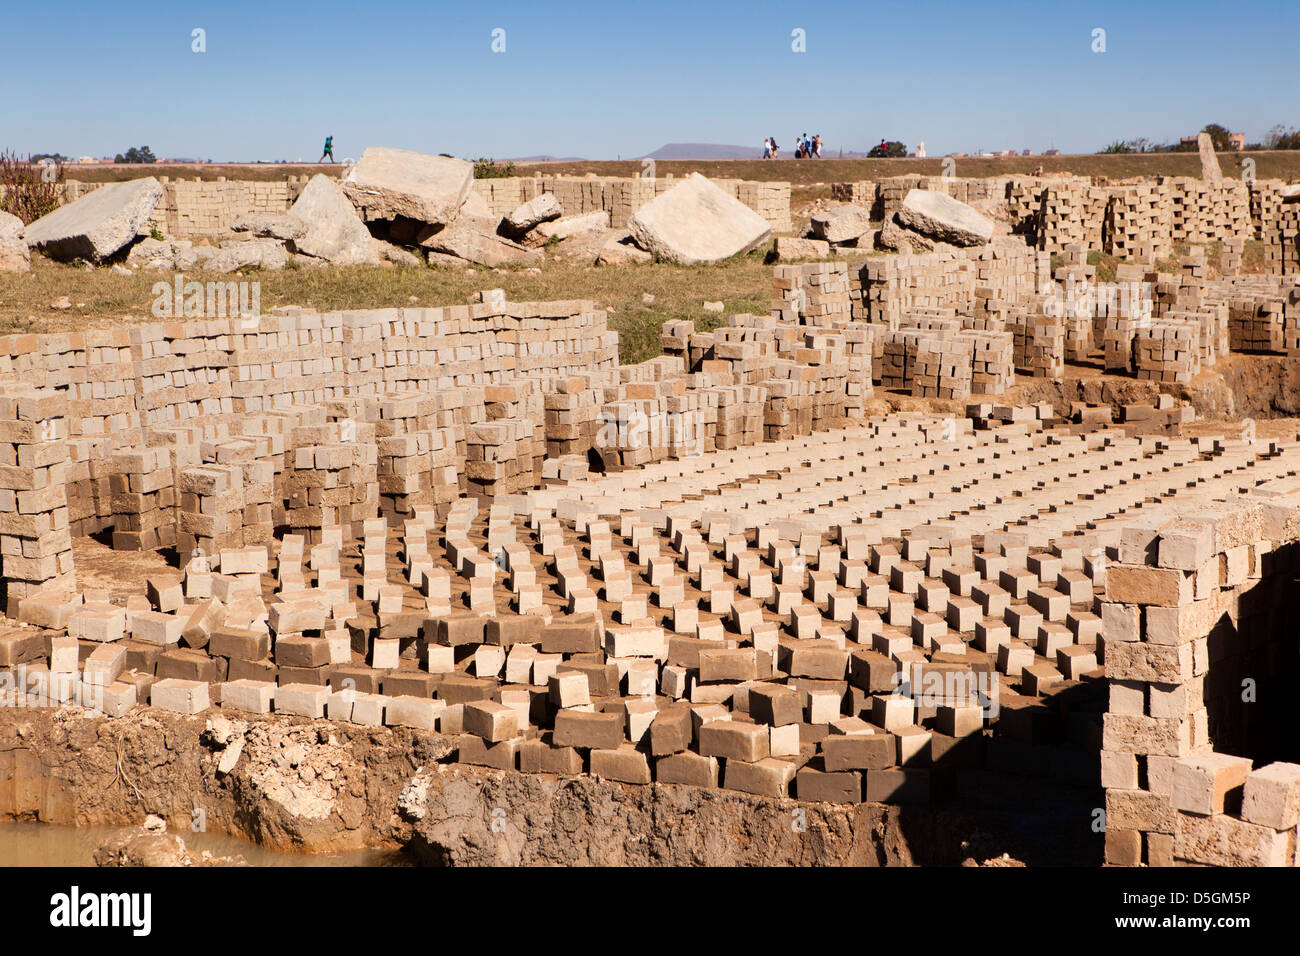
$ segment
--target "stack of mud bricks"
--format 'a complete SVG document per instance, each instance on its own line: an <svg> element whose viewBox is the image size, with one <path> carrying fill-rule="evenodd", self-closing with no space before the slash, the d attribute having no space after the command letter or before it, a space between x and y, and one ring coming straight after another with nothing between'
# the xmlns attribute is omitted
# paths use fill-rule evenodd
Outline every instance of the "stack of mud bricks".
<svg viewBox="0 0 1300 956"><path fill-rule="evenodd" d="M1135 373L1138 378L1167 383L1187 384L1200 370L1200 324L1195 320L1178 320L1163 317L1136 331L1134 342L1134 357Z"/></svg>
<svg viewBox="0 0 1300 956"><path fill-rule="evenodd" d="M65 589L76 588L65 485L68 454L66 427L67 398L51 390L15 384L0 385L0 582L5 590L0 598L5 613L15 617L19 603L47 585Z"/></svg>
<svg viewBox="0 0 1300 956"><path fill-rule="evenodd" d="M497 495L513 493L533 485L533 464L534 428L532 423L524 419L508 418L469 426L467 433L467 450L465 470L469 493L479 498L491 498Z"/></svg>
<svg viewBox="0 0 1300 956"><path fill-rule="evenodd" d="M836 201L859 206L870 211L872 219L878 221L883 220L883 209L877 184L872 181L856 181L858 182L835 183L831 184L831 198Z"/></svg>
<svg viewBox="0 0 1300 956"><path fill-rule="evenodd" d="M1142 267L1134 264L1121 264L1116 267L1116 296L1099 298L1094 307L1094 340L1102 348L1104 367L1107 371L1132 373L1133 368L1133 341L1137 331L1151 320L1154 306L1148 289L1143 288L1145 275Z"/></svg>
<svg viewBox="0 0 1300 956"><path fill-rule="evenodd" d="M544 430L547 458L556 458L573 454L585 454L595 441L601 404L593 383L593 377L586 375L568 375L556 380L554 389L544 395ZM670 347L680 341L680 351L684 353L695 328L691 322L665 322L663 336L666 354L677 354Z"/></svg>
<svg viewBox="0 0 1300 956"><path fill-rule="evenodd" d="M1294 275L1300 273L1300 204L1294 201L1284 202L1281 193L1284 183L1279 180L1254 181L1251 185L1251 217L1255 238L1262 241L1265 263L1269 272L1275 275Z"/></svg>
<svg viewBox="0 0 1300 956"><path fill-rule="evenodd" d="M169 450L162 448L145 448L138 447L120 450L112 455L109 480L113 515L112 545L114 550L156 550L174 545L176 524L175 505L175 475Z"/></svg>
<svg viewBox="0 0 1300 956"><path fill-rule="evenodd" d="M322 529L339 526L349 528L378 514L378 458L374 423L348 419L295 428L290 436L294 449L287 479L288 502L285 518L289 529L312 545L320 543Z"/></svg>
<svg viewBox="0 0 1300 956"><path fill-rule="evenodd" d="M1160 258L1168 257L1172 252L1173 191L1172 186L1150 183L1129 186L1113 187L1106 215L1106 237L1105 252L1128 259L1140 248L1154 246L1155 255Z"/></svg>
<svg viewBox="0 0 1300 956"><path fill-rule="evenodd" d="M1040 311L1026 311L1016 310L1011 314L1010 327L1014 337L1015 363L1017 369L1032 377L1060 378L1065 372L1065 325L1062 317L1045 315Z"/></svg>
<svg viewBox="0 0 1300 956"><path fill-rule="evenodd" d="M1015 353L1013 333L1006 331L984 331L969 329L957 332L955 338L970 342L971 355L970 393L974 395L993 396L1000 395L1015 384Z"/></svg>
<svg viewBox="0 0 1300 956"><path fill-rule="evenodd" d="M1234 236L1243 236L1252 233L1250 191L1248 185L1237 179L1226 179L1219 183L1212 183L1196 178L1179 177L1172 180L1171 240L1175 243L1213 242Z"/></svg>
<svg viewBox="0 0 1300 956"><path fill-rule="evenodd" d="M958 334L924 336L918 339L910 393L915 397L933 397L963 401L970 397L971 391L974 343Z"/></svg>
<svg viewBox="0 0 1300 956"><path fill-rule="evenodd" d="M1300 766L1267 762L1270 742L1287 733L1269 724L1281 711L1256 715L1272 692L1289 700L1287 669L1279 663L1295 650L1286 620L1294 615L1294 537L1300 502L1292 480L1264 484L1255 495L1124 527L1120 535L1118 562L1107 567L1102 619L1110 702L1103 724L1101 772L1106 795L1105 857L1111 865L1296 866L1296 828L1300 820Z"/></svg>
<svg viewBox="0 0 1300 956"><path fill-rule="evenodd" d="M1254 352L1280 352L1285 350L1284 325L1284 309L1281 301L1254 297L1243 297L1230 301L1228 326L1230 347L1233 351Z"/></svg>
<svg viewBox="0 0 1300 956"><path fill-rule="evenodd" d="M1064 251L1065 264L1056 270L1054 278L1062 290L1061 303L1061 314L1065 327L1065 359L1070 362L1085 362L1093 350L1094 303L1090 294L1080 294L1092 288L1096 273L1096 268L1087 264L1087 250L1085 246L1076 244L1067 246Z"/></svg>
<svg viewBox="0 0 1300 956"><path fill-rule="evenodd" d="M1041 194L1039 215L1037 225L1037 248L1046 252L1059 252L1072 245L1081 245L1088 249L1100 250L1102 246L1102 226L1106 205L1105 190L1088 185L1087 181L1075 179L1046 185Z"/></svg>
<svg viewBox="0 0 1300 956"><path fill-rule="evenodd" d="M84 341L84 363L69 367L68 420L70 437L97 438L112 436L120 445L138 441L139 418L136 408L136 387L129 331L125 329L88 330L80 334Z"/></svg>
<svg viewBox="0 0 1300 956"><path fill-rule="evenodd" d="M880 338L884 341L879 371L880 387L891 390L911 391L915 377L917 352L921 340L926 334L918 329L900 329L893 331L886 331Z"/></svg>
<svg viewBox="0 0 1300 956"><path fill-rule="evenodd" d="M239 465L220 465L210 464L181 470L178 484L179 502L176 543L177 551L182 555L206 554L213 555L223 549L243 547L244 513L244 471Z"/></svg>
<svg viewBox="0 0 1300 956"><path fill-rule="evenodd" d="M829 326L849 321L851 315L848 268L847 263L813 263L815 264L778 266L774 267L772 314L780 320L798 323L801 316L806 325Z"/></svg>
<svg viewBox="0 0 1300 956"><path fill-rule="evenodd" d="M181 422L196 418L229 415L233 409L230 387L229 319L211 319L202 321L157 323L130 328L132 354L137 381L137 405L142 426Z"/></svg>
<svg viewBox="0 0 1300 956"><path fill-rule="evenodd" d="M521 479L540 476L546 449L545 410L544 401L545 391L552 388L549 375L546 383L539 379L518 379L506 384L484 386L484 398L487 421L517 422L514 426L523 439L518 448Z"/></svg>
<svg viewBox="0 0 1300 956"><path fill-rule="evenodd" d="M246 547L258 545L270 548L276 524L277 490L277 464L283 468L283 435L248 435L201 443L200 450L204 464L238 468L242 475L242 510L241 543Z"/></svg>
<svg viewBox="0 0 1300 956"><path fill-rule="evenodd" d="M276 181L208 180L173 180L163 177L163 194L151 217L151 224L172 238L219 237L233 235L232 226L241 217L250 213L286 213L296 197L294 186L287 179Z"/></svg>
<svg viewBox="0 0 1300 956"><path fill-rule="evenodd" d="M232 410L237 415L265 413L297 404L319 403L334 396L335 388L329 387L330 381L342 381L342 319L340 313L318 314L294 311L262 317L258 322L240 321L230 333L235 360L232 366Z"/></svg>

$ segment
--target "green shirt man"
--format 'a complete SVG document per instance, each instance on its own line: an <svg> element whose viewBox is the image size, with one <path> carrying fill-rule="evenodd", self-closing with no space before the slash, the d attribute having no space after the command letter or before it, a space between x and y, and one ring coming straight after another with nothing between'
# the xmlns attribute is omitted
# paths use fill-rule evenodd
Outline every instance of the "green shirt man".
<svg viewBox="0 0 1300 956"><path fill-rule="evenodd" d="M332 146L332 136L327 136L325 140L323 153L319 162L323 162L326 156L328 156L332 164L334 161Z"/></svg>

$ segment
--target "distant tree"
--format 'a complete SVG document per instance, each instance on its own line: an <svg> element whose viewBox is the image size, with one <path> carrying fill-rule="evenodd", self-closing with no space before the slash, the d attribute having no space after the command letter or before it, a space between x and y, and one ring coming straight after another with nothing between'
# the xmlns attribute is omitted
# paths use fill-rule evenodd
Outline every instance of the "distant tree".
<svg viewBox="0 0 1300 956"><path fill-rule="evenodd" d="M1215 149L1221 151L1230 149L1230 131L1219 124L1212 123L1206 125L1202 131L1209 134Z"/></svg>
<svg viewBox="0 0 1300 956"><path fill-rule="evenodd" d="M903 143L898 141L887 141L883 146L879 145L872 148L868 154L869 158L889 158L906 157L907 153L907 149Z"/></svg>
<svg viewBox="0 0 1300 956"><path fill-rule="evenodd" d="M1265 138L1264 149L1300 149L1300 132L1293 128L1278 124L1271 128Z"/></svg>
<svg viewBox="0 0 1300 956"><path fill-rule="evenodd" d="M1127 154L1135 151L1129 141L1117 140L1104 147L1100 152L1104 154Z"/></svg>
<svg viewBox="0 0 1300 956"><path fill-rule="evenodd" d="M157 160L148 145L140 147L133 147L127 150L125 154L120 153L115 156L114 163L145 164L155 163Z"/></svg>
<svg viewBox="0 0 1300 956"><path fill-rule="evenodd" d="M69 158L59 153L36 153L30 155L30 162L39 162L47 159L56 164L65 164L69 162Z"/></svg>

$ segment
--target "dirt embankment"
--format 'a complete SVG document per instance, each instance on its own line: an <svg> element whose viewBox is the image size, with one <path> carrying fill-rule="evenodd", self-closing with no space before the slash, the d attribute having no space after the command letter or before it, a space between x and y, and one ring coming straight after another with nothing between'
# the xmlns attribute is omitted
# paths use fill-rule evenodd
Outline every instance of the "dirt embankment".
<svg viewBox="0 0 1300 956"><path fill-rule="evenodd" d="M455 740L440 735L288 717L186 717L142 709L120 719L84 716L75 710L11 709L0 715L0 821L24 819L75 825L139 825L149 813L160 817L180 836L197 827L238 835L268 847L297 852L332 852L371 847L406 848L421 862L433 865L602 864L637 865L959 865L1010 857L1041 862L1089 862L1086 846L1060 850L1059 841L1019 811L1007 817L958 804L911 807L813 804L680 786L626 786L585 776L569 778L492 771L448 762ZM1060 821L1059 803L1043 820Z"/></svg>

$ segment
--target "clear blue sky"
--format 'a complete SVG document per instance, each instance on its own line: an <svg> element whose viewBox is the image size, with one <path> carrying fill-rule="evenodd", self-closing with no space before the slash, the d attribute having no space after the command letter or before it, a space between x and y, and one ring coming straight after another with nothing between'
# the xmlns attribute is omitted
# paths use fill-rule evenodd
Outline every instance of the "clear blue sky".
<svg viewBox="0 0 1300 956"><path fill-rule="evenodd" d="M797 133L821 133L829 152L866 149L883 137L926 144L930 155L1004 148L1092 152L1115 139L1143 136L1168 142L1216 121L1257 141L1275 123L1300 126L1295 0L1058 3L900 2L569 2L262 2L105 4L71 0L56 6L10 2L0 23L0 149L102 156L147 143L157 155L220 160L316 160L325 134L334 134L337 158L356 157L369 144L467 156L574 155L597 159L638 156L668 142L758 143L771 134L787 149ZM1106 53L1091 52L1093 28L1106 30ZM191 52L194 28L206 30L206 53ZM505 53L491 52L493 29L505 29ZM791 51L794 29L806 31L806 53Z"/></svg>

